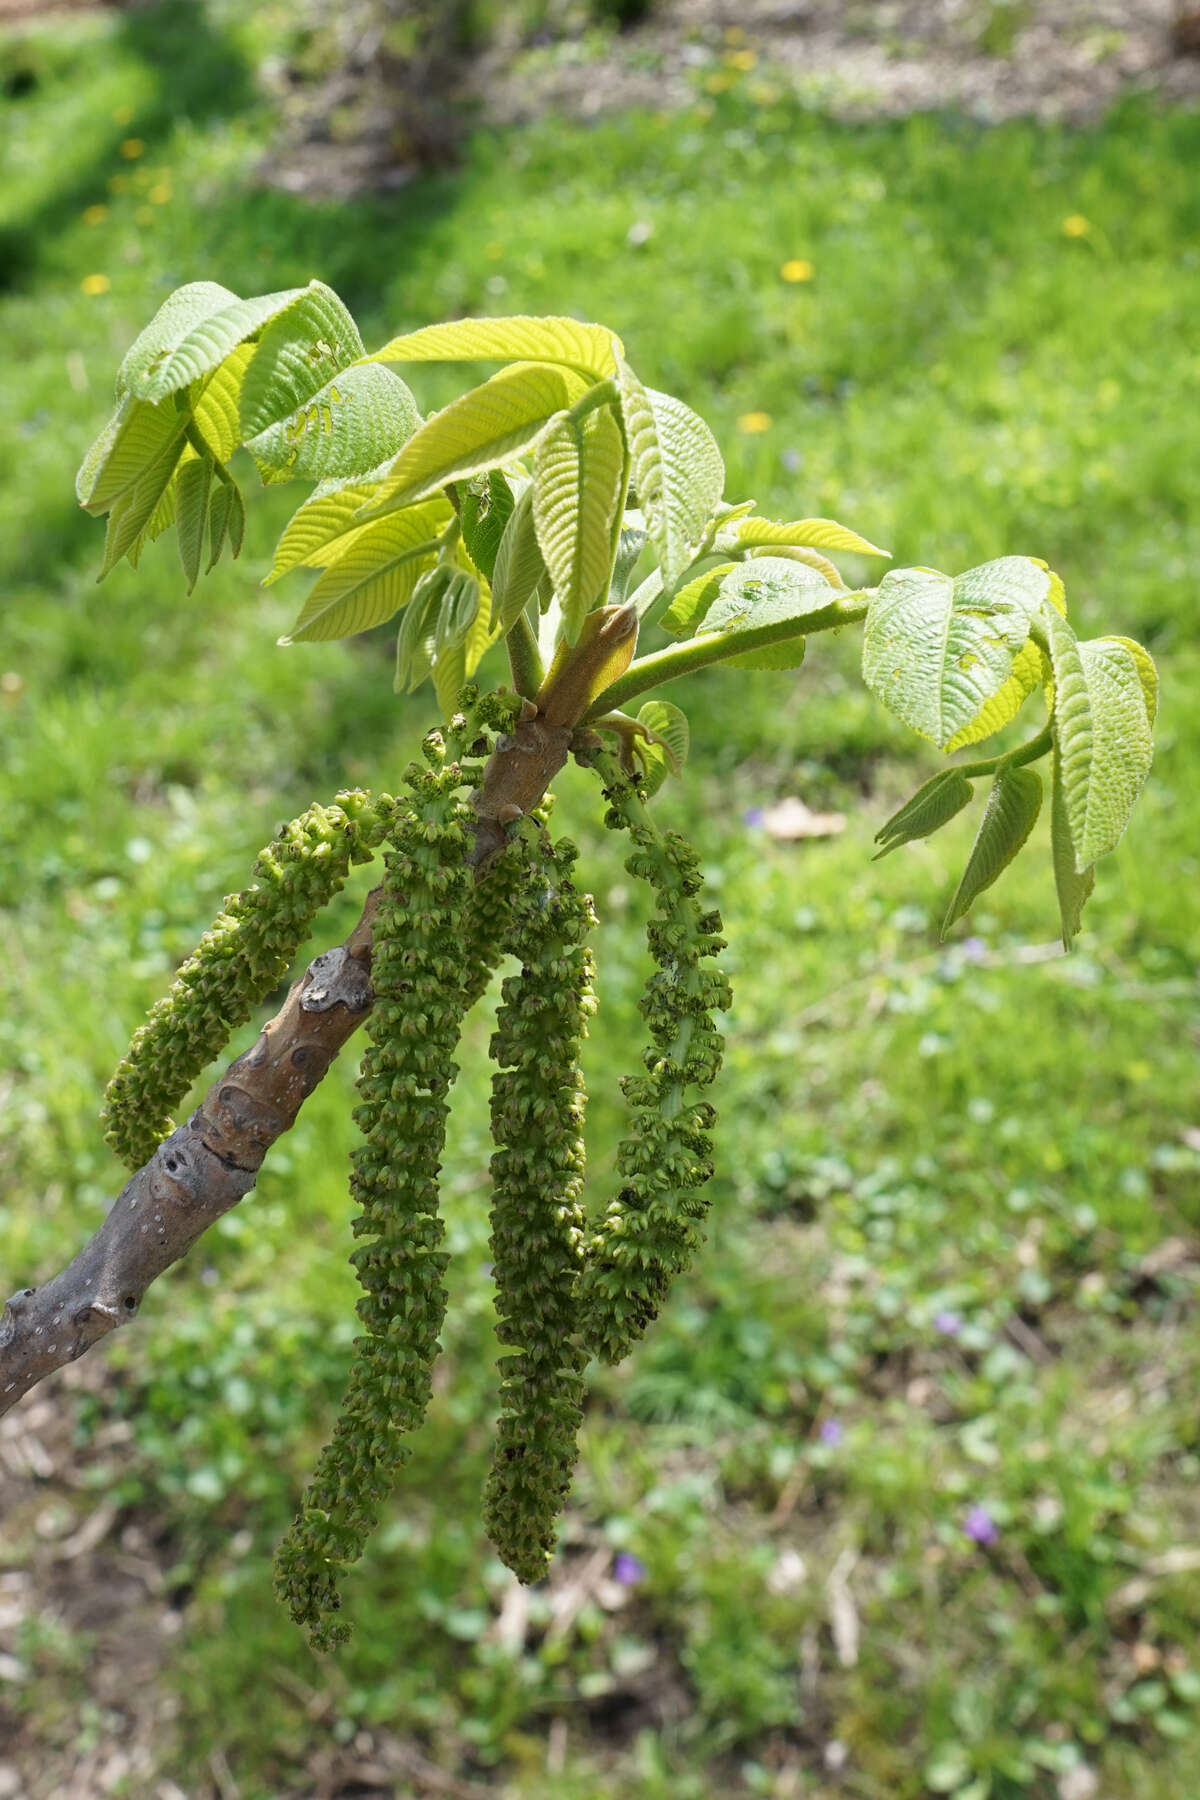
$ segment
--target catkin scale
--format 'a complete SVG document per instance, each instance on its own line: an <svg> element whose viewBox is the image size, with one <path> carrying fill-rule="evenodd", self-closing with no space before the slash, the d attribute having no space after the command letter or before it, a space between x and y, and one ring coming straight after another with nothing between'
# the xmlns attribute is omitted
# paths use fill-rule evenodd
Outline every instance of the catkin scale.
<svg viewBox="0 0 1200 1800"><path fill-rule="evenodd" d="M509 929L502 946L520 962L520 972L505 979L491 1049L496 1064L492 1096L493 1158L492 1256L497 1290L497 1337L511 1352L500 1357L501 1403L493 1461L484 1493L484 1525L503 1560L526 1583L544 1576L555 1541L557 1519L570 1485L582 1412L585 1352L576 1332L575 1290L581 1267L585 1217L580 1200L585 1158L582 1134L585 1098L578 1053L594 1006L592 958L585 939L595 919L590 901L569 879L576 848L565 840L532 852L523 843L522 878L513 888Z"/></svg>
<svg viewBox="0 0 1200 1800"><path fill-rule="evenodd" d="M712 1173L710 1136L716 1110L695 1092L710 1085L720 1070L723 1042L711 1014L730 1005L729 982L712 961L724 946L719 912L699 905L703 884L696 852L675 832L660 834L646 810L640 789L608 754L590 757L605 783L606 825L629 832L633 847L624 866L654 890L657 914L647 926L647 944L656 965L639 1004L652 1040L642 1056L646 1074L623 1078L622 1088L634 1116L616 1157L622 1185L597 1226L589 1230L578 1294L581 1331L590 1352L609 1362L619 1362L658 1314L675 1276L687 1268L703 1240L702 1223L709 1205L702 1191Z"/></svg>
<svg viewBox="0 0 1200 1800"><path fill-rule="evenodd" d="M226 899L223 910L179 970L169 993L153 1007L107 1086L103 1112L107 1142L132 1169L140 1168L175 1127L170 1113L236 1030L287 972L316 915L342 887L352 864L369 860L390 822L393 802L386 794L374 801L360 790L340 793L332 806L314 805L287 826L257 857L247 889Z"/></svg>
<svg viewBox="0 0 1200 1800"><path fill-rule="evenodd" d="M372 975L375 994L354 1117L364 1136L353 1157L351 1189L361 1208L352 1230L363 1241L351 1256L363 1291L357 1309L363 1327L332 1439L321 1455L299 1512L276 1557L276 1591L317 1648L327 1648L349 1636L337 1618L340 1574L360 1555L406 1454L405 1438L425 1416L446 1301L438 1184L450 1088L457 1071L453 1058L464 1011L457 950L471 878L467 863L472 813L458 796L465 774L459 763L443 761L440 739L432 733L425 746L431 770L412 765L405 779L411 797L397 815L374 932Z"/></svg>

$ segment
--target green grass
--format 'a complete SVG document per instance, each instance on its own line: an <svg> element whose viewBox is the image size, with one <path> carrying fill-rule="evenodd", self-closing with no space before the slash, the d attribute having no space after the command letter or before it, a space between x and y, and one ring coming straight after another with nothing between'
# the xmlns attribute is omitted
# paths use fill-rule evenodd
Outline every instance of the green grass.
<svg viewBox="0 0 1200 1800"><path fill-rule="evenodd" d="M5 598L0 885L9 915L0 1094L0 1244L9 1287L49 1272L97 1220L120 1179L94 1119L102 1086L131 1029L277 822L348 780L393 786L431 707L391 696L387 636L277 651L300 587L257 588L292 495L255 494L245 555L185 601L169 540L95 588L101 531L76 509L70 485L124 347L171 286L206 275L248 294L321 275L355 308L368 340L458 311L577 311L618 327L640 372L709 416L726 448L730 491L784 517L828 512L912 562L956 570L1009 551L1043 555L1062 573L1080 629L1128 631L1149 643L1165 676L1157 767L1126 844L1102 865L1079 954L1042 959L1057 925L1045 832L945 947L935 933L970 843L972 820L875 867L872 832L937 762L864 693L852 641L816 644L801 675L741 679L717 670L672 694L692 716L693 769L658 805L699 841L729 927L734 985L711 1246L630 1365L595 1377L565 1557L626 1546L647 1569L621 1607L603 1586L559 1635L535 1592L525 1646L507 1649L492 1628L507 1586L476 1522L493 1391L486 1210L486 1018L472 1025L445 1176L455 1281L443 1381L388 1521L349 1597L359 1632L337 1664L315 1662L270 1600L269 1555L334 1407L352 1332L345 1179L353 1056L338 1066L271 1157L253 1200L220 1223L110 1352L111 1385L80 1412L81 1439L114 1410L134 1422L133 1453L93 1456L90 1479L168 1533L172 1589L192 1595L170 1671L182 1712L162 1768L190 1792L219 1746L246 1800L306 1792L305 1756L363 1726L417 1736L435 1759L529 1799L849 1792L859 1800L1050 1800L1074 1760L1096 1766L1106 1800L1180 1800L1196 1758L1200 1577L1154 1574L1156 1555L1197 1538L1196 1313L1188 1268L1147 1276L1144 1253L1200 1227L1195 1105L1197 882L1196 409L1200 370L1200 117L1129 106L1089 133L922 118L887 127L840 127L750 84L681 114L475 139L460 172L356 204L307 205L252 180L270 122L255 102L252 65L287 28L286 14L171 7L88 20L0 45L0 79L31 70L12 101L2 207L8 364L0 532ZM560 782L559 817L582 842L600 913L601 1012L590 1048L594 1203L605 1198L620 1120L615 1079L637 1055L641 912L582 774ZM844 836L777 846L742 816L788 792L848 813ZM81 1650L45 1640L34 1702L47 1734L87 1729L65 1703ZM842 1667L830 1627L829 1574L841 1552L861 1629L857 1662ZM554 1719L568 1722L566 1772L543 1774ZM963 1533L973 1506L997 1523L990 1548ZM320 935L334 942L355 915L349 894ZM427 405L449 395L451 374L418 380ZM812 261L811 282L779 278L792 258ZM325 1697L314 1724L295 1678ZM1138 1607L1121 1592L1149 1564Z"/></svg>

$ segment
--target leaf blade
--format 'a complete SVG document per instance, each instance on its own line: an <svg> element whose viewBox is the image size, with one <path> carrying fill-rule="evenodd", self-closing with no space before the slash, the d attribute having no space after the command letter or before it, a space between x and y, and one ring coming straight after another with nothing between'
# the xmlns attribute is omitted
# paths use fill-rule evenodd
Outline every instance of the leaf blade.
<svg viewBox="0 0 1200 1800"><path fill-rule="evenodd" d="M723 494L725 474L720 451L709 428L699 416L679 400L645 387L622 357L617 357L617 373L631 462L631 476L650 536L660 559L665 585L672 586L686 566Z"/></svg>
<svg viewBox="0 0 1200 1800"><path fill-rule="evenodd" d="M613 525L621 493L624 468L624 439L611 407L602 407L577 419L564 412L541 436L535 458L533 484L533 516L538 542L561 609L567 642L575 643L587 612L605 595L611 566Z"/></svg>
<svg viewBox="0 0 1200 1800"><path fill-rule="evenodd" d="M436 324L396 337L371 357L381 362L492 361L558 363L597 380L614 374L614 353L621 350L620 340L602 326L582 323L569 318L516 315L505 318L464 319Z"/></svg>
<svg viewBox="0 0 1200 1800"><path fill-rule="evenodd" d="M444 508L435 503L388 515L361 528L313 585L292 628L280 643L326 641L363 632L393 616L409 599L426 563L436 552L438 535L444 522Z"/></svg>
<svg viewBox="0 0 1200 1800"><path fill-rule="evenodd" d="M997 772L968 862L942 924L941 935L945 936L955 922L967 912L981 893L994 883L1013 860L1029 837L1040 811L1042 800L1041 777L1031 768L1002 765Z"/></svg>

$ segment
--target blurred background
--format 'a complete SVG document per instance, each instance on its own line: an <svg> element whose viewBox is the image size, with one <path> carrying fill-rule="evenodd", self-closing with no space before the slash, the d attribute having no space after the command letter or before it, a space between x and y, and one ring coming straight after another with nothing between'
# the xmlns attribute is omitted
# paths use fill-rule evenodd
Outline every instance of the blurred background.
<svg viewBox="0 0 1200 1800"><path fill-rule="evenodd" d="M96 587L102 536L71 491L125 347L173 286L207 276L248 295L321 276L347 299L370 346L417 323L464 313L573 312L619 329L642 376L705 413L725 448L730 494L778 517L834 515L911 562L956 571L1006 552L1040 555L1062 574L1080 634L1130 632L1152 648L1164 680L1156 767L1125 844L1101 866L1079 951L1061 956L1046 829L944 946L936 930L968 851L975 817L874 867L872 834L939 761L866 696L853 643L820 640L803 672L746 679L716 669L671 692L692 719L693 765L656 804L699 843L727 922L734 984L709 1250L628 1366L594 1376L577 1485L550 1580L521 1591L489 1552L477 1516L496 1392L487 1242L487 1016L470 1024L444 1177L454 1287L434 1408L371 1553L348 1586L356 1637L337 1659L316 1659L272 1601L269 1559L335 1408L354 1329L345 1179L356 1056L349 1050L269 1159L255 1194L151 1292L138 1325L26 1399L0 1426L0 1800L368 1800L396 1796L835 1800L1189 1800L1200 1750L1198 906L1196 577L1200 561L1200 24L1187 6L986 0L878 5L349 0L53 8L0 0L0 304L6 359L0 450L0 892L6 911L0 1051L0 1287L45 1279L94 1228L122 1179L96 1123L101 1088L131 1031L278 823L348 782L393 787L432 706L391 695L390 636L278 650L302 586L258 587L298 490L254 495L245 554L185 599L170 538ZM606 1200L622 1118L617 1083L641 1045L642 911L582 776L563 776L557 819L581 841L599 912L600 1012L588 1050L592 1204ZM448 398L459 371L414 373L425 408ZM364 871L318 940L343 936L366 888Z"/></svg>

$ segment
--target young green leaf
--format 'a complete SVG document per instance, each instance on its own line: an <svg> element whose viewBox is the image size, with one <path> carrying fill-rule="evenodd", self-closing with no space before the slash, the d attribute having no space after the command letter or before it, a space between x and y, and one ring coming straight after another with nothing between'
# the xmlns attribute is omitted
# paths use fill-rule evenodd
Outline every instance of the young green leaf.
<svg viewBox="0 0 1200 1800"><path fill-rule="evenodd" d="M393 339L371 358L381 362L501 361L558 364L580 372L591 381L602 380L614 372L614 355L622 350L620 340L604 327L559 317L531 317L519 315L505 318L465 319L426 327Z"/></svg>
<svg viewBox="0 0 1200 1800"><path fill-rule="evenodd" d="M697 630L709 608L716 599L724 579L739 566L733 562L724 562L699 575L676 592L668 609L659 622L664 629L680 636L691 636Z"/></svg>
<svg viewBox="0 0 1200 1800"><path fill-rule="evenodd" d="M794 546L834 552L850 552L870 556L889 557L890 553L876 546L850 529L832 520L817 518L788 522L778 522L751 516L723 528L716 540L717 549L731 549L749 546Z"/></svg>
<svg viewBox="0 0 1200 1800"><path fill-rule="evenodd" d="M705 422L680 400L644 387L632 369L618 356L617 369L631 463L631 476L646 525L659 556L665 585L672 586L686 566L720 500L724 484L724 466L718 446Z"/></svg>
<svg viewBox="0 0 1200 1800"><path fill-rule="evenodd" d="M228 527L228 537L232 556L235 560L240 554L243 543L246 519L244 500L239 487L235 484L231 484L231 494Z"/></svg>
<svg viewBox="0 0 1200 1800"><path fill-rule="evenodd" d="M565 412L548 427L537 446L533 482L533 514L538 541L562 612L566 642L575 643L585 616L606 594L611 565L613 525L621 496L624 467L624 441L611 407L601 407L578 419Z"/></svg>
<svg viewBox="0 0 1200 1800"><path fill-rule="evenodd" d="M311 590L293 627L281 643L326 640L357 634L387 620L408 601L424 567L437 552L437 538L444 525L446 508L436 501L377 519L341 541L343 546Z"/></svg>
<svg viewBox="0 0 1200 1800"><path fill-rule="evenodd" d="M499 545L506 525L514 510L515 498L510 482L497 470L492 470L486 475L475 478L459 492L459 514L463 541L472 562L491 581Z"/></svg>
<svg viewBox="0 0 1200 1800"><path fill-rule="evenodd" d="M793 545L775 545L767 547L750 547L746 553L752 559L757 555L768 554L774 557L803 564L818 571L830 585L843 591L847 591L847 586L836 566L823 553L810 548Z"/></svg>
<svg viewBox="0 0 1200 1800"><path fill-rule="evenodd" d="M219 560L227 538L234 487L230 481L217 481L211 492L208 515L209 557L205 572L211 572Z"/></svg>
<svg viewBox="0 0 1200 1800"><path fill-rule="evenodd" d="M1031 768L1002 766L996 775L966 868L942 925L941 932L943 938L954 923L966 913L980 894L992 885L1017 854L1027 839L1039 814L1042 798L1041 777Z"/></svg>
<svg viewBox="0 0 1200 1800"><path fill-rule="evenodd" d="M87 455L77 478L77 495L89 514L102 515L152 469L159 469L169 456L168 479L184 440L188 415L169 402L161 406L135 399L124 402Z"/></svg>
<svg viewBox="0 0 1200 1800"><path fill-rule="evenodd" d="M326 384L364 354L364 346L351 314L333 290L314 280L287 309L268 324L259 337L242 385L240 435L245 440L256 436L305 407Z"/></svg>
<svg viewBox="0 0 1200 1800"><path fill-rule="evenodd" d="M918 568L886 572L871 603L865 624L862 666L865 681L897 718L944 749L977 719L985 705L1009 681L1014 662L1051 591L1052 575L1032 558L1009 556L976 567L955 578L930 569Z"/></svg>
<svg viewBox="0 0 1200 1800"><path fill-rule="evenodd" d="M1056 749L1053 761L1051 828L1052 857L1064 948L1069 951L1080 928L1082 912L1093 890L1095 881L1094 867L1090 864L1081 873L1077 868L1061 775L1061 759Z"/></svg>
<svg viewBox="0 0 1200 1800"><path fill-rule="evenodd" d="M944 748L948 754L993 735L999 731L1017 715L1026 700L1044 681L1049 673L1045 655L1031 639L1015 657L1009 679L985 704L973 720L959 731Z"/></svg>
<svg viewBox="0 0 1200 1800"><path fill-rule="evenodd" d="M1043 617L1056 681L1054 724L1064 804L1074 850L1076 871L1081 874L1120 840L1153 758L1153 741L1147 691L1155 698L1153 663L1139 645L1137 656L1126 640L1103 638L1079 642L1064 617L1047 608Z"/></svg>
<svg viewBox="0 0 1200 1800"><path fill-rule="evenodd" d="M393 685L395 692L414 691L429 673L433 656L433 635L440 607L454 575L453 569L445 564L439 564L419 576L397 634L397 658Z"/></svg>
<svg viewBox="0 0 1200 1800"><path fill-rule="evenodd" d="M716 598L704 616L700 629L706 634L713 632L730 633L804 618L828 605L836 595L817 570L782 558L762 557L738 564L722 580Z"/></svg>
<svg viewBox="0 0 1200 1800"><path fill-rule="evenodd" d="M176 496L176 526L179 553L189 595L199 576L214 462L209 457L195 457L185 463L179 472Z"/></svg>
<svg viewBox="0 0 1200 1800"><path fill-rule="evenodd" d="M414 397L400 378L378 365L357 363L330 380L299 411L263 431L246 443L266 484L277 483L299 477L314 480L365 475L395 455L412 438L420 423Z"/></svg>
<svg viewBox="0 0 1200 1800"><path fill-rule="evenodd" d="M941 770L929 780L881 827L874 840L882 846L874 860L880 859L904 844L931 835L955 817L973 798L973 786L958 768Z"/></svg>
<svg viewBox="0 0 1200 1800"><path fill-rule="evenodd" d="M226 464L242 441L239 404L245 372L256 349L254 343L246 342L236 347L212 373L197 382L189 396L194 426L204 440L216 461Z"/></svg>
<svg viewBox="0 0 1200 1800"><path fill-rule="evenodd" d="M157 401L190 384L222 362L232 349L290 306L307 291L299 287L242 301L215 283L196 282L177 289L166 301L126 354L118 375L117 394L129 392L144 400Z"/></svg>
<svg viewBox="0 0 1200 1800"><path fill-rule="evenodd" d="M645 531L625 524L620 530L609 589L610 600L615 604L623 604L628 596L629 583L648 539Z"/></svg>
<svg viewBox="0 0 1200 1800"><path fill-rule="evenodd" d="M686 716L677 706L663 700L653 699L642 705L637 715L638 721L650 735L650 740L638 742L637 749L645 770L644 786L647 796L651 796L659 790L669 773L678 776L687 762L690 746L690 730Z"/></svg>
<svg viewBox="0 0 1200 1800"><path fill-rule="evenodd" d="M272 584L295 567L325 567L344 553L354 539L369 527L356 516L376 491L383 472L382 468L360 476L334 478L319 484L293 515L279 540L271 570L264 580L264 585ZM451 510L448 502L439 502L444 521L449 519Z"/></svg>
<svg viewBox="0 0 1200 1800"><path fill-rule="evenodd" d="M492 574L492 603L494 616L502 633L507 634L534 595L546 570L534 523L532 485L526 485L518 497L501 537Z"/></svg>
<svg viewBox="0 0 1200 1800"><path fill-rule="evenodd" d="M586 390L578 377L568 370L532 363L519 363L505 369L428 419L401 451L365 517L406 506L439 490L450 482L466 479L514 458L531 447L552 420Z"/></svg>
<svg viewBox="0 0 1200 1800"><path fill-rule="evenodd" d="M184 440L176 438L121 496L111 504L103 564L97 580L102 580L122 557L128 554L135 565L148 535L156 535L169 524L174 514L174 482ZM164 520L153 533L150 528L155 525L168 495L172 497Z"/></svg>

